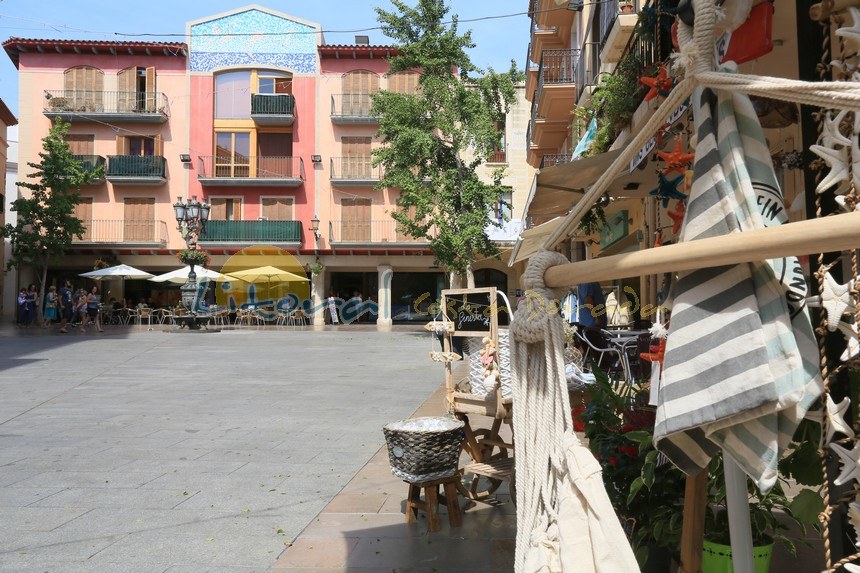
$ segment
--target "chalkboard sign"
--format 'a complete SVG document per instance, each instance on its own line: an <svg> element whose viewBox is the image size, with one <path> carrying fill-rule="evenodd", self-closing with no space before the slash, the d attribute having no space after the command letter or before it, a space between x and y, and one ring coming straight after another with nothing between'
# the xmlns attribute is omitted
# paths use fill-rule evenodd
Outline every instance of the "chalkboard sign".
<svg viewBox="0 0 860 573"><path fill-rule="evenodd" d="M454 324L455 334L478 335L491 333L495 317L497 326L507 326L510 321L510 310L503 304L499 306L495 287L474 289L450 290L443 291L443 296L446 319Z"/></svg>

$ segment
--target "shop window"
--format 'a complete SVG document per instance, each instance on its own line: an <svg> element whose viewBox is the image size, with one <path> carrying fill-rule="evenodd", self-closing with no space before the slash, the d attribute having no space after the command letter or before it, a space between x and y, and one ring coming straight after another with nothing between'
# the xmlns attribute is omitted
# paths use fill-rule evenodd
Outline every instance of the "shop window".
<svg viewBox="0 0 860 573"><path fill-rule="evenodd" d="M221 119L241 119L250 118L251 112L251 70L246 70L219 73L215 77L215 117Z"/></svg>

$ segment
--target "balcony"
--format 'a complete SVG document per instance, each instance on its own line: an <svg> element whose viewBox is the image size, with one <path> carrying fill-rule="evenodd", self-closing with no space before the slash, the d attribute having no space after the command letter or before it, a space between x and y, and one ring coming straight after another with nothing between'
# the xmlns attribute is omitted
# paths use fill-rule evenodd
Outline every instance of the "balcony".
<svg viewBox="0 0 860 573"><path fill-rule="evenodd" d="M532 47L530 43L527 50L526 67L526 88L525 93L527 99L531 100L537 89L538 66L531 58Z"/></svg>
<svg viewBox="0 0 860 573"><path fill-rule="evenodd" d="M330 159L330 182L339 186L372 186L377 184L381 178L383 173L383 168L381 165L377 166L372 166L372 158L368 157L334 157Z"/></svg>
<svg viewBox="0 0 860 573"><path fill-rule="evenodd" d="M209 245L218 244L285 244L295 246L302 244L302 221L253 220L229 221L221 220L211 220L207 223L205 232L200 238L200 243Z"/></svg>
<svg viewBox="0 0 860 573"><path fill-rule="evenodd" d="M162 156L113 155L108 157L108 164L106 172L106 179L114 184L143 185L160 185L166 183L166 159Z"/></svg>
<svg viewBox="0 0 860 573"><path fill-rule="evenodd" d="M347 221L332 220L329 225L329 242L333 245L369 245L402 247L407 246L426 246L429 242L423 239L417 240L406 234L398 231L397 224L392 218L387 220Z"/></svg>
<svg viewBox="0 0 860 573"><path fill-rule="evenodd" d="M562 120L568 123L571 118L570 113L576 103L576 68L580 58L580 52L577 48L568 50L552 50L544 51L541 56L538 72L537 103L537 115L551 121Z"/></svg>
<svg viewBox="0 0 860 573"><path fill-rule="evenodd" d="M541 160L540 165L540 169L542 169L558 165L569 163L572 161L572 157L570 153L565 154L544 154Z"/></svg>
<svg viewBox="0 0 860 573"><path fill-rule="evenodd" d="M371 114L372 101L371 94L334 94L331 98L331 117L333 124L375 125L378 124L379 117Z"/></svg>
<svg viewBox="0 0 860 573"><path fill-rule="evenodd" d="M81 162L83 171L91 173L95 171L96 169L105 167L106 161L104 157L93 155L73 155L72 157L78 161ZM105 182L104 172L100 178L92 180L89 184L92 185L97 185Z"/></svg>
<svg viewBox="0 0 860 573"><path fill-rule="evenodd" d="M199 163L198 179L204 186L238 187L297 187L303 184L305 177L303 162L300 157L278 156L245 156L234 154L235 155L199 156Z"/></svg>
<svg viewBox="0 0 860 573"><path fill-rule="evenodd" d="M168 231L166 222L158 220L120 220L93 219L84 221L86 229L81 239L74 237L72 243L79 246L100 246L104 247L123 246L127 247L136 246L145 247L166 246L168 238Z"/></svg>
<svg viewBox="0 0 860 573"><path fill-rule="evenodd" d="M576 12L570 9L564 9L567 2L559 2L556 0L535 0L532 17L535 26L546 29L555 28L569 31L573 23Z"/></svg>
<svg viewBox="0 0 860 573"><path fill-rule="evenodd" d="M166 94L158 92L96 91L84 90L45 90L43 112L46 117L53 119L59 117L67 121L120 121L158 123L165 123L169 117L169 106Z"/></svg>
<svg viewBox="0 0 860 573"><path fill-rule="evenodd" d="M289 126L293 124L295 119L295 99L293 94L253 94L251 102L251 117L256 125L267 126Z"/></svg>
<svg viewBox="0 0 860 573"><path fill-rule="evenodd" d="M610 0L600 6L600 42L602 47L600 53L601 61L608 63L617 63L620 59L623 52L632 34L636 24L640 7L640 0L627 0L622 13L619 0Z"/></svg>
<svg viewBox="0 0 860 573"><path fill-rule="evenodd" d="M488 156L486 163L492 165L497 164L502 165L507 164L507 155L506 150L496 150Z"/></svg>

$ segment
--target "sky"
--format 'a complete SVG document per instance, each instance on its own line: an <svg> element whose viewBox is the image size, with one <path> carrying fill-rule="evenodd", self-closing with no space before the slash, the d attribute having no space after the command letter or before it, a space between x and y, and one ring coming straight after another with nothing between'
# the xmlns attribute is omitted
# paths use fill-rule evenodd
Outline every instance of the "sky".
<svg viewBox="0 0 860 573"><path fill-rule="evenodd" d="M113 40L185 41L183 38L159 36L163 34L184 34L186 22L242 7L255 2L248 0L148 0L142 3L118 0L0 0L0 37L3 41L13 36L28 38ZM470 53L473 63L482 68L492 67L499 71L507 71L513 58L523 71L529 39L529 18L525 13L531 0L447 0L451 14L457 14L461 20L460 31L471 29L475 47ZM360 0L255 0L259 5L322 25L327 44L352 44L356 34L369 35L371 44L390 44L378 28L360 32L351 30L378 27L374 7L378 5L387 10L393 10L393 5L387 0L364 2ZM9 58L4 53L0 55L0 97L17 116L19 107L17 73ZM461 22L468 19L512 14L520 15L470 22ZM141 38L121 36L117 32L156 34ZM407 4L414 5L414 0L406 0Z"/></svg>

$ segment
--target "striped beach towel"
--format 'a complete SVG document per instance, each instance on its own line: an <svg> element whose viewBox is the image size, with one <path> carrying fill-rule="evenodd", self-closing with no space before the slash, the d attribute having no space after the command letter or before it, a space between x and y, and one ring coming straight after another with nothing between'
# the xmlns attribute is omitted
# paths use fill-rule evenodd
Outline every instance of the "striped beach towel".
<svg viewBox="0 0 860 573"><path fill-rule="evenodd" d="M764 493L776 483L778 459L804 415L823 390L817 363L817 346L805 304L806 284L799 262L793 257L756 263L708 268L678 274L658 405L654 439L656 447L688 475L700 472L720 448L736 462ZM693 181L680 241L688 241L782 224L788 220L764 135L748 97L737 93L700 89L692 96L697 140Z"/></svg>

